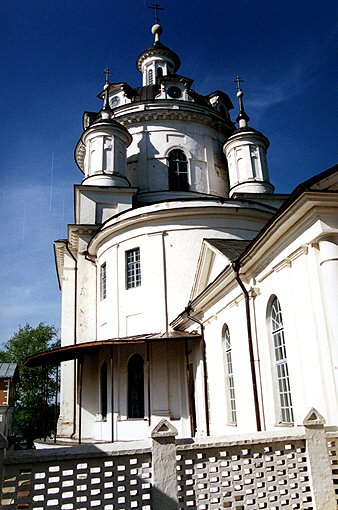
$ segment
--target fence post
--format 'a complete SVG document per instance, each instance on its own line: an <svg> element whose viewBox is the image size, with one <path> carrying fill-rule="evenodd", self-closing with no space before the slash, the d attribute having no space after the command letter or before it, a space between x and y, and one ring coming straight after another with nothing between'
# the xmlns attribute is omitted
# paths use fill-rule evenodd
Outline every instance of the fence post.
<svg viewBox="0 0 338 510"><path fill-rule="evenodd" d="M176 450L175 437L178 433L175 427L163 418L153 430L151 434L152 440L152 466L153 476L152 499L152 506L153 510L177 510L178 506L177 489L176 456Z"/></svg>
<svg viewBox="0 0 338 510"><path fill-rule="evenodd" d="M332 472L324 428L325 420L316 409L312 408L304 419L303 423L305 427L307 447L307 454L310 471L310 477L312 484L312 488L314 499L314 510L336 510L336 501L333 484Z"/></svg>
<svg viewBox="0 0 338 510"><path fill-rule="evenodd" d="M1 507L2 488L4 472L4 460L5 450L8 446L8 443L6 438L0 433L0 505Z"/></svg>

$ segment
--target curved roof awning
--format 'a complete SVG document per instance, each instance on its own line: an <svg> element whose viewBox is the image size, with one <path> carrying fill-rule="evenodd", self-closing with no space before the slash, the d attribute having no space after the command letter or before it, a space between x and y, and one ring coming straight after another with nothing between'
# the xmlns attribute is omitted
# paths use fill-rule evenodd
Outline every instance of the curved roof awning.
<svg viewBox="0 0 338 510"><path fill-rule="evenodd" d="M149 342L174 342L178 340L200 340L202 335L179 331L173 331L171 332L131 336L91 342L74 344L54 349L49 351L45 351L29 357L25 360L24 365L28 367L32 367L57 364L61 362L79 358L85 355L94 353L101 348L117 345L134 344L143 344Z"/></svg>

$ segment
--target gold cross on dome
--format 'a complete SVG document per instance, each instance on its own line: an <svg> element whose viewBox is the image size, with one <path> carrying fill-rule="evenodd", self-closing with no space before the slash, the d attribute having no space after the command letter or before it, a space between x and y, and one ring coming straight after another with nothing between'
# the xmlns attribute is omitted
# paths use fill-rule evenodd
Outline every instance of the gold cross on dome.
<svg viewBox="0 0 338 510"><path fill-rule="evenodd" d="M165 9L160 6L161 5L156 2L153 2L155 3L151 6L149 6L147 7L154 10L154 16L155 24L157 24L159 23L158 12L160 10L164 11Z"/></svg>
<svg viewBox="0 0 338 510"><path fill-rule="evenodd" d="M103 73L105 76L105 82L108 83L109 83L109 79L110 75L112 75L113 74L109 67L106 67L103 72Z"/></svg>
<svg viewBox="0 0 338 510"><path fill-rule="evenodd" d="M238 91L241 90L241 83L242 83L245 81L241 79L240 76L237 75L234 81L235 82L237 83L237 89Z"/></svg>

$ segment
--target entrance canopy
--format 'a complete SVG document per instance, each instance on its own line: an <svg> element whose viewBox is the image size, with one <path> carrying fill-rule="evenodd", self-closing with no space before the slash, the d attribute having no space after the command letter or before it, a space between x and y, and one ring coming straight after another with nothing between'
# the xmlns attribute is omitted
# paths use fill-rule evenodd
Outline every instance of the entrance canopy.
<svg viewBox="0 0 338 510"><path fill-rule="evenodd" d="M151 342L174 342L178 340L200 340L202 335L179 331L173 331L162 333L140 335L96 341L69 345L48 351L45 351L29 357L25 360L24 365L28 367L32 367L57 364L61 362L79 358L85 355L94 353L101 348L110 346L128 344L139 344Z"/></svg>

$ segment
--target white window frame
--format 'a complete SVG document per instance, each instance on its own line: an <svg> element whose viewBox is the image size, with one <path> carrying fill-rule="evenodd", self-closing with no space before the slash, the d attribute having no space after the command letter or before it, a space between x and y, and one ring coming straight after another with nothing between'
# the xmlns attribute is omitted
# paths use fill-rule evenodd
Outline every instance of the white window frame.
<svg viewBox="0 0 338 510"><path fill-rule="evenodd" d="M106 263L103 263L100 267L100 301L103 301L107 296L107 280Z"/></svg>
<svg viewBox="0 0 338 510"><path fill-rule="evenodd" d="M147 84L150 85L154 84L154 70L151 66L147 71Z"/></svg>
<svg viewBox="0 0 338 510"><path fill-rule="evenodd" d="M135 288L141 286L141 276L140 253L140 248L138 247L125 251L125 269L126 289Z"/></svg>
<svg viewBox="0 0 338 510"><path fill-rule="evenodd" d="M294 419L291 390L290 384L284 329L282 313L280 303L277 297L275 295L272 299L269 309L270 332L271 332L273 356L274 370L275 388L278 406L278 413L277 420L278 424L294 424Z"/></svg>
<svg viewBox="0 0 338 510"><path fill-rule="evenodd" d="M171 147L166 156L167 160L168 170L168 187L169 191L182 191L186 192L191 190L191 179L189 165L189 158L184 150L180 147ZM187 184L186 182L188 190L174 189L170 186L171 172L170 168L171 164L176 166L176 168L173 172L174 175L178 176L177 179L179 183L179 188L183 187L182 186L180 175L186 175ZM176 151L182 153L185 159L184 160L174 159L171 156L171 154ZM185 167L185 171L180 171L180 163L184 163Z"/></svg>
<svg viewBox="0 0 338 510"><path fill-rule="evenodd" d="M226 324L223 326L222 337L223 359L225 378L226 395L227 405L227 418L228 424L233 425L237 425L237 413L235 392L234 377L233 369L232 352L230 334L229 328Z"/></svg>

